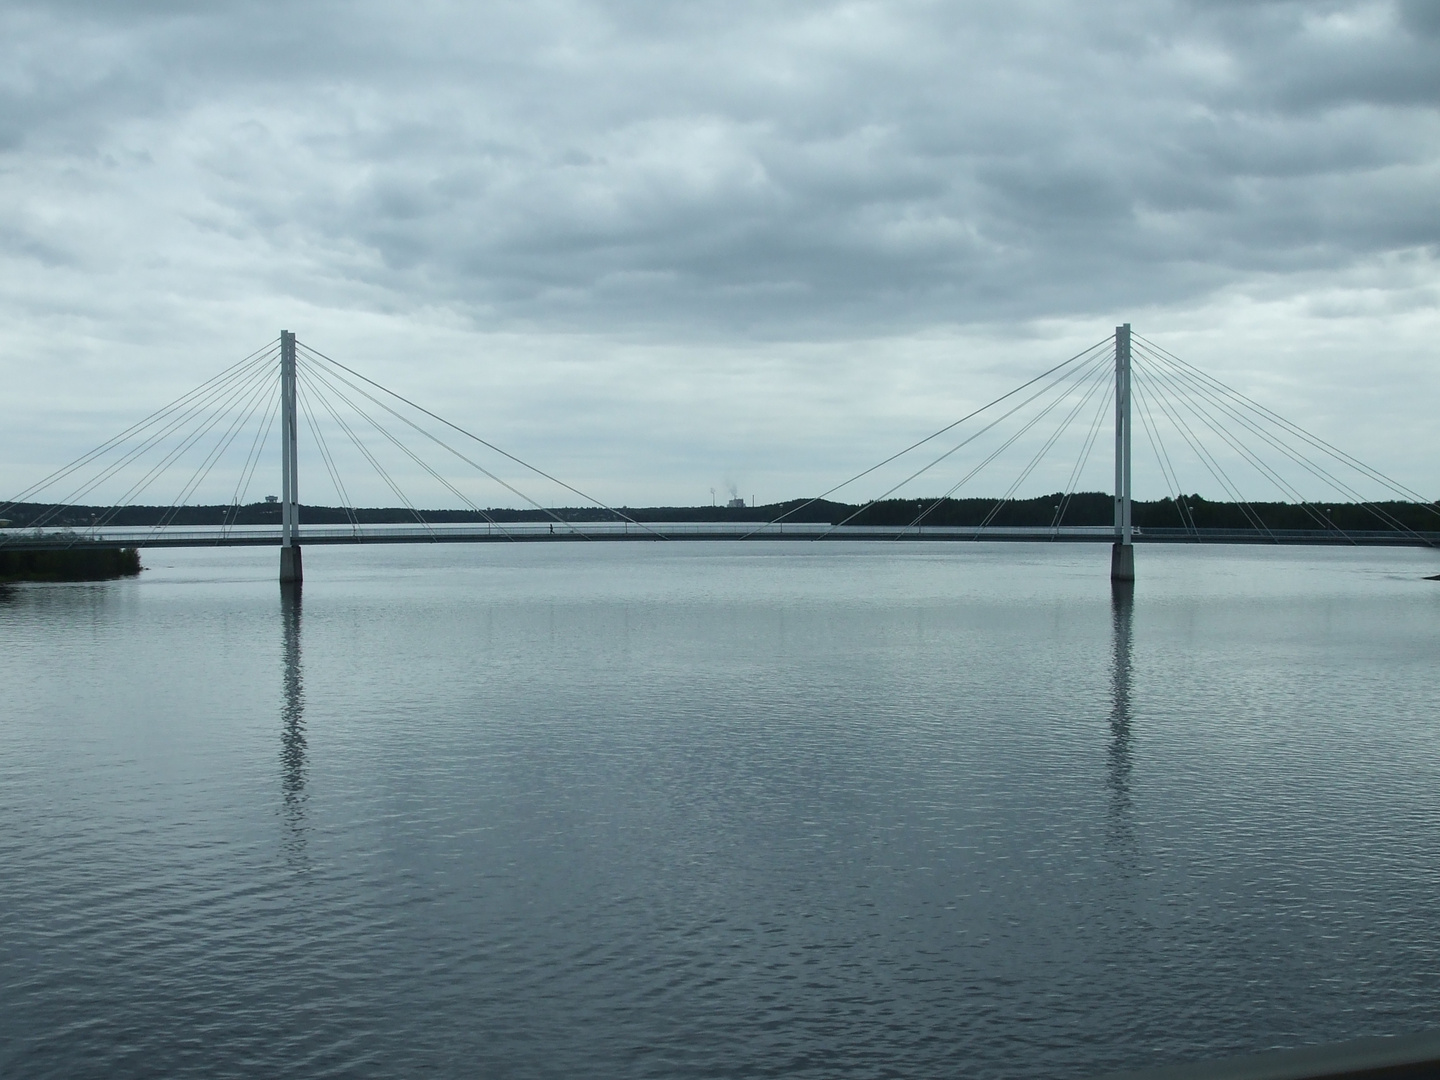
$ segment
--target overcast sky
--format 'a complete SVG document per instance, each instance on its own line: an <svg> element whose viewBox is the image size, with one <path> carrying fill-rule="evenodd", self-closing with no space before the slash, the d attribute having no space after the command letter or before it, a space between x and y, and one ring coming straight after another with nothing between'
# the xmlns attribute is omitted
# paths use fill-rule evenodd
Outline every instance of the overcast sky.
<svg viewBox="0 0 1440 1080"><path fill-rule="evenodd" d="M291 328L305 341L616 502L702 502L732 484L762 500L812 493L1108 334L1121 321L1435 497L1440 445L1434 419L1440 396L1440 3L1392 2L1126 2L647 3L528 0L524 3L8 1L0 10L0 370L5 390L0 472L7 493Z"/></svg>

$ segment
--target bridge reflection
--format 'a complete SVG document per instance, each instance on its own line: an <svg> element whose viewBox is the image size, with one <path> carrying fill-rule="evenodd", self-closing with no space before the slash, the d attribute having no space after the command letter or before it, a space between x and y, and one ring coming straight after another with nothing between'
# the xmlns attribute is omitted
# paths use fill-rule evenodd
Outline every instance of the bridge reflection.
<svg viewBox="0 0 1440 1080"><path fill-rule="evenodd" d="M1111 613L1112 629L1110 736L1107 752L1107 785L1110 795L1109 820L1109 838L1111 851L1127 860L1136 854L1132 817L1131 783L1132 763L1132 724L1131 707L1132 685L1132 637L1134 582L1112 581Z"/></svg>
<svg viewBox="0 0 1440 1080"><path fill-rule="evenodd" d="M292 863L303 862L305 857L307 748L304 717L305 706L301 646L301 585L294 583L281 586L282 655L281 749L280 754L282 807L281 811L286 830L285 849L287 857Z"/></svg>

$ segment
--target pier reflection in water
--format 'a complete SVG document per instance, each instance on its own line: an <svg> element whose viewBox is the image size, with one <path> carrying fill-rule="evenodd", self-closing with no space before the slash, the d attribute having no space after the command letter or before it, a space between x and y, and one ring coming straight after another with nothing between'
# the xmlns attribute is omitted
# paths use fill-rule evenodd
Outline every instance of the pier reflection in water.
<svg viewBox="0 0 1440 1080"><path fill-rule="evenodd" d="M308 606L273 582L273 550L159 554L139 581L15 589L0 617L0 1076L581 1075L599 1080L698 1075L1067 1076L1430 1026L1437 1007L1440 768L1435 720L1440 614L1430 551L1150 550L1138 593L1105 594L1093 548L943 550L941 545L517 545L333 549L313 567Z"/></svg>
<svg viewBox="0 0 1440 1080"><path fill-rule="evenodd" d="M1132 767L1132 638L1134 582L1113 581L1111 602L1112 630L1111 674L1107 786L1110 792L1109 827L1111 852L1127 861L1137 853L1132 821L1131 779Z"/></svg>
<svg viewBox="0 0 1440 1080"><path fill-rule="evenodd" d="M281 586L280 605L282 620L282 684L280 764L281 770L282 815L286 828L285 846L287 857L293 861L303 858L305 849L307 748L304 713L305 707L303 673L301 661L301 619L302 613L301 584L287 583Z"/></svg>

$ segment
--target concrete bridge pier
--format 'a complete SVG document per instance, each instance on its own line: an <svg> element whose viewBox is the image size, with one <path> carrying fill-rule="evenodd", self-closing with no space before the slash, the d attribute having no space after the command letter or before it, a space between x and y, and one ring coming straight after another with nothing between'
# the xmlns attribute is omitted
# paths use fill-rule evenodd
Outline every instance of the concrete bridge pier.
<svg viewBox="0 0 1440 1080"><path fill-rule="evenodd" d="M1113 582L1133 583L1135 579L1134 554L1134 548L1131 544L1114 543L1112 547L1111 576Z"/></svg>
<svg viewBox="0 0 1440 1080"><path fill-rule="evenodd" d="M1116 356L1115 387L1116 416L1115 423L1116 450L1115 457L1115 540L1112 550L1111 579L1118 582L1133 582L1135 577L1134 556L1132 541L1131 456L1131 327L1128 323L1116 328L1115 338Z"/></svg>
<svg viewBox="0 0 1440 1080"><path fill-rule="evenodd" d="M300 583L303 579L301 550L298 540L298 478L295 335L288 331L281 331L282 504L282 533L279 577L280 583Z"/></svg>
<svg viewBox="0 0 1440 1080"><path fill-rule="evenodd" d="M303 579L301 549L299 545L282 546L280 556L280 563L279 580L282 584L301 583Z"/></svg>

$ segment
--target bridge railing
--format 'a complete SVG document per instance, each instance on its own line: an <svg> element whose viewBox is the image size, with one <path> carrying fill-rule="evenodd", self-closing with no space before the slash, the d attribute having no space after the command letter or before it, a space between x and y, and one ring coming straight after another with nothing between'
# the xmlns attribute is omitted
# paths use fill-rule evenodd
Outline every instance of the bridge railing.
<svg viewBox="0 0 1440 1080"><path fill-rule="evenodd" d="M809 522L648 522L498 523L381 523L361 525L301 525L298 538L303 545L458 542L664 540L838 540L1029 541L1108 542L1114 538L1111 526L925 526L833 525ZM44 550L89 547L159 547L274 546L281 543L280 525L118 527L43 530L0 528L0 550ZM1286 530L1153 528L1134 530L1136 543L1289 544L1338 545L1440 545L1440 532L1404 533L1391 530L1340 533L1330 530Z"/></svg>
<svg viewBox="0 0 1440 1080"><path fill-rule="evenodd" d="M898 538L973 539L1020 537L1030 539L1109 539L1114 531L1106 526L1061 527L914 527L853 525L833 526L824 523L694 522L455 523L382 523L359 525L301 525L298 539L303 545L361 543L472 542L519 540L808 539L894 539ZM0 549L45 548L84 546L242 546L279 544L282 533L279 525L256 526L181 526L46 530L0 529Z"/></svg>

